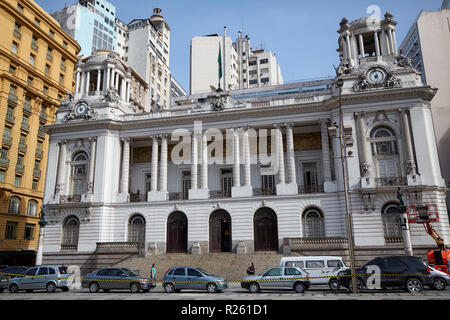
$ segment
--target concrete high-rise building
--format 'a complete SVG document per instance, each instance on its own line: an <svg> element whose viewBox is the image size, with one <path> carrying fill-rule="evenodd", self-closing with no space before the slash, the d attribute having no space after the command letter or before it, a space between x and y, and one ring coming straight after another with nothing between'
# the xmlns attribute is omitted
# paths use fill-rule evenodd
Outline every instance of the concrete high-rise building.
<svg viewBox="0 0 450 320"><path fill-rule="evenodd" d="M64 31L66 32L80 44L81 48L81 55L89 56L98 49L116 50L117 34L117 30L115 20L115 15L116 7L106 0L79 0L78 3L62 9L51 14L59 23Z"/></svg>
<svg viewBox="0 0 450 320"><path fill-rule="evenodd" d="M248 36L242 37L240 32L238 38L234 44L233 44L238 56L239 76L239 89L252 88L268 85L275 85L283 83L283 79L281 74L281 70L277 62L275 54L269 51L266 51L262 49L252 50L250 46L250 39Z"/></svg>
<svg viewBox="0 0 450 320"><path fill-rule="evenodd" d="M240 32L237 40L233 44L230 37L221 37L216 34L198 37L194 37L191 41L191 61L190 90L192 94L212 91L211 86L217 88L219 83L218 76L218 63L219 43L221 50L223 76L221 79L220 85L221 89L229 90L233 90L249 88L256 88L261 86L270 85L283 84L280 68L273 53L262 49L252 50L250 46L250 39L248 36L242 37Z"/></svg>
<svg viewBox="0 0 450 320"><path fill-rule="evenodd" d="M169 54L170 52L170 28L164 19L160 8L154 8L152 17L145 19L134 19L128 25L128 51L126 57L127 64L135 70L149 85L151 100L152 110L169 109L170 105L171 79Z"/></svg>
<svg viewBox="0 0 450 320"><path fill-rule="evenodd" d="M446 182L447 186L450 186L450 150L448 146L450 145L450 131L449 127L450 119L450 61L448 56L450 51L450 1L443 1L441 10L433 12L421 12L407 34L399 47L403 54L412 60L412 66L422 73L421 77L423 82L438 90L436 95L430 104L434 126L434 130L436 137L442 174ZM448 191L447 196L447 206L450 206L450 194Z"/></svg>
<svg viewBox="0 0 450 320"><path fill-rule="evenodd" d="M223 90L234 90L239 89L238 56L230 37L225 37L214 34L210 35L194 37L191 41L190 64L190 93L194 94L212 91L211 86L219 88L219 48L221 53L222 69L222 77L220 80L220 88Z"/></svg>
<svg viewBox="0 0 450 320"><path fill-rule="evenodd" d="M117 29L117 42L116 49L115 51L119 54L120 58L123 62L127 62L128 60L127 56L128 50L128 40L129 36L128 29L128 25L116 17L115 21Z"/></svg>
<svg viewBox="0 0 450 320"><path fill-rule="evenodd" d="M21 265L30 265L34 264L38 241L39 229L38 221L44 192L49 141L43 126L54 123L59 105L68 91L73 93L74 83L74 71L80 46L66 33L62 30L59 23L33 1L29 0L5 0L0 2L0 84L0 132L2 136L0 148L0 264Z"/></svg>

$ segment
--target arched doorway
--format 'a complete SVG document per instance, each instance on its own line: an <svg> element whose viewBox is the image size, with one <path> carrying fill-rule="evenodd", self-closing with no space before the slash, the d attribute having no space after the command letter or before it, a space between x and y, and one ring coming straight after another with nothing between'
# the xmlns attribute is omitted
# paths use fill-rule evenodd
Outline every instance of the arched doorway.
<svg viewBox="0 0 450 320"><path fill-rule="evenodd" d="M128 242L132 242L145 243L145 234L146 224L145 220L143 216L139 214L135 214L129 219L128 226Z"/></svg>
<svg viewBox="0 0 450 320"><path fill-rule="evenodd" d="M254 216L254 251L278 251L278 235L277 218L276 214L272 209L268 208L262 208L257 210Z"/></svg>
<svg viewBox="0 0 450 320"><path fill-rule="evenodd" d="M232 248L231 235L231 218L228 212L224 210L215 210L211 215L209 221L209 252L230 252Z"/></svg>
<svg viewBox="0 0 450 320"><path fill-rule="evenodd" d="M167 225L167 253L187 253L187 241L188 221L186 216L183 212L177 211L170 214L168 218Z"/></svg>

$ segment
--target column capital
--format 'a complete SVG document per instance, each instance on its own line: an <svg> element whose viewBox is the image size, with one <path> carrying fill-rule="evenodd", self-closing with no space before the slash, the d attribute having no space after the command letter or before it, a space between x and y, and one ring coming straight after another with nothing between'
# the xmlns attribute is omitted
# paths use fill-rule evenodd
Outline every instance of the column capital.
<svg viewBox="0 0 450 320"><path fill-rule="evenodd" d="M322 118L320 119L319 120L319 124L326 123L324 124L328 124L330 123L330 119L328 118Z"/></svg>
<svg viewBox="0 0 450 320"><path fill-rule="evenodd" d="M125 142L129 142L130 141L130 137L123 137L122 136L121 141Z"/></svg>
<svg viewBox="0 0 450 320"><path fill-rule="evenodd" d="M354 115L355 118L360 118L364 117L365 113L366 112L355 112Z"/></svg>
<svg viewBox="0 0 450 320"><path fill-rule="evenodd" d="M397 109L399 111L397 112L403 113L407 113L409 110L406 108L401 108Z"/></svg>
<svg viewBox="0 0 450 320"><path fill-rule="evenodd" d="M87 139L91 142L94 141L98 141L97 140L98 137L96 136L92 136L94 137L90 137Z"/></svg>
<svg viewBox="0 0 450 320"><path fill-rule="evenodd" d="M274 123L273 126L274 127L278 129L282 129L280 128L284 125L281 123Z"/></svg>
<svg viewBox="0 0 450 320"><path fill-rule="evenodd" d="M67 144L67 140L65 139L61 139L63 140L58 141L58 144L62 145L63 144Z"/></svg>

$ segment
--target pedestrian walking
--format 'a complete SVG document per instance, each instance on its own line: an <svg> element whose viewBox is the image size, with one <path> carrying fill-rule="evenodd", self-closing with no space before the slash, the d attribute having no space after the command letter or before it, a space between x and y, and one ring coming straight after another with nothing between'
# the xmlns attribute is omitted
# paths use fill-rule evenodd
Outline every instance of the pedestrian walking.
<svg viewBox="0 0 450 320"><path fill-rule="evenodd" d="M251 264L247 269L247 274L250 275L255 275L255 269L254 264L252 261Z"/></svg>
<svg viewBox="0 0 450 320"><path fill-rule="evenodd" d="M156 266L154 263L151 268L151 271L150 276L152 280L156 280Z"/></svg>

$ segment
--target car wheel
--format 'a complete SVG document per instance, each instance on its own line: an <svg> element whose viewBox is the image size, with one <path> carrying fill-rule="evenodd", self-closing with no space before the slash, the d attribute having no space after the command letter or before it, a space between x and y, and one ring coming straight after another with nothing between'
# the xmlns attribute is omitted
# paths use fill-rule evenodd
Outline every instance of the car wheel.
<svg viewBox="0 0 450 320"><path fill-rule="evenodd" d="M305 285L303 283L299 282L295 284L294 288L297 293L304 293L306 289Z"/></svg>
<svg viewBox="0 0 450 320"><path fill-rule="evenodd" d="M209 283L206 288L209 294L210 293L216 293L218 290L217 285L213 283Z"/></svg>
<svg viewBox="0 0 450 320"><path fill-rule="evenodd" d="M248 289L249 287L249 292L252 293L256 293L260 292L260 288L258 284L253 282L254 283L250 283Z"/></svg>
<svg viewBox="0 0 450 320"><path fill-rule="evenodd" d="M435 278L433 282L433 288L437 290L445 290L447 285L446 280L442 278Z"/></svg>
<svg viewBox="0 0 450 320"><path fill-rule="evenodd" d="M29 289L25 291L28 293L32 293L33 291L33 289Z"/></svg>
<svg viewBox="0 0 450 320"><path fill-rule="evenodd" d="M417 293L422 291L423 289L423 285L421 281L419 279L415 278L411 278L406 281L406 290L411 293Z"/></svg>
<svg viewBox="0 0 450 320"><path fill-rule="evenodd" d="M9 292L12 293L17 293L19 289L18 285L16 284L11 284L9 287Z"/></svg>
<svg viewBox="0 0 450 320"><path fill-rule="evenodd" d="M137 293L140 292L141 289L139 283L134 283L136 282L132 283L131 283L130 287L130 291L133 293Z"/></svg>
<svg viewBox="0 0 450 320"><path fill-rule="evenodd" d="M331 290L336 291L340 289L340 284L338 279L332 279L331 281L330 279L329 286Z"/></svg>
<svg viewBox="0 0 450 320"><path fill-rule="evenodd" d="M56 286L53 282L49 282L46 287L48 293L54 293L56 290Z"/></svg>
<svg viewBox="0 0 450 320"><path fill-rule="evenodd" d="M361 292L364 286L362 281L360 279L356 279L357 291L360 292ZM348 289L352 292L353 292L353 283L351 279L350 278L349 285Z"/></svg>
<svg viewBox="0 0 450 320"><path fill-rule="evenodd" d="M171 283L167 283L165 284L164 285L164 289L166 293L171 293L175 292L175 288L173 284Z"/></svg>
<svg viewBox="0 0 450 320"><path fill-rule="evenodd" d="M97 282L94 282L90 283L89 287L89 291L92 293L94 293L98 292L100 288L98 283Z"/></svg>

